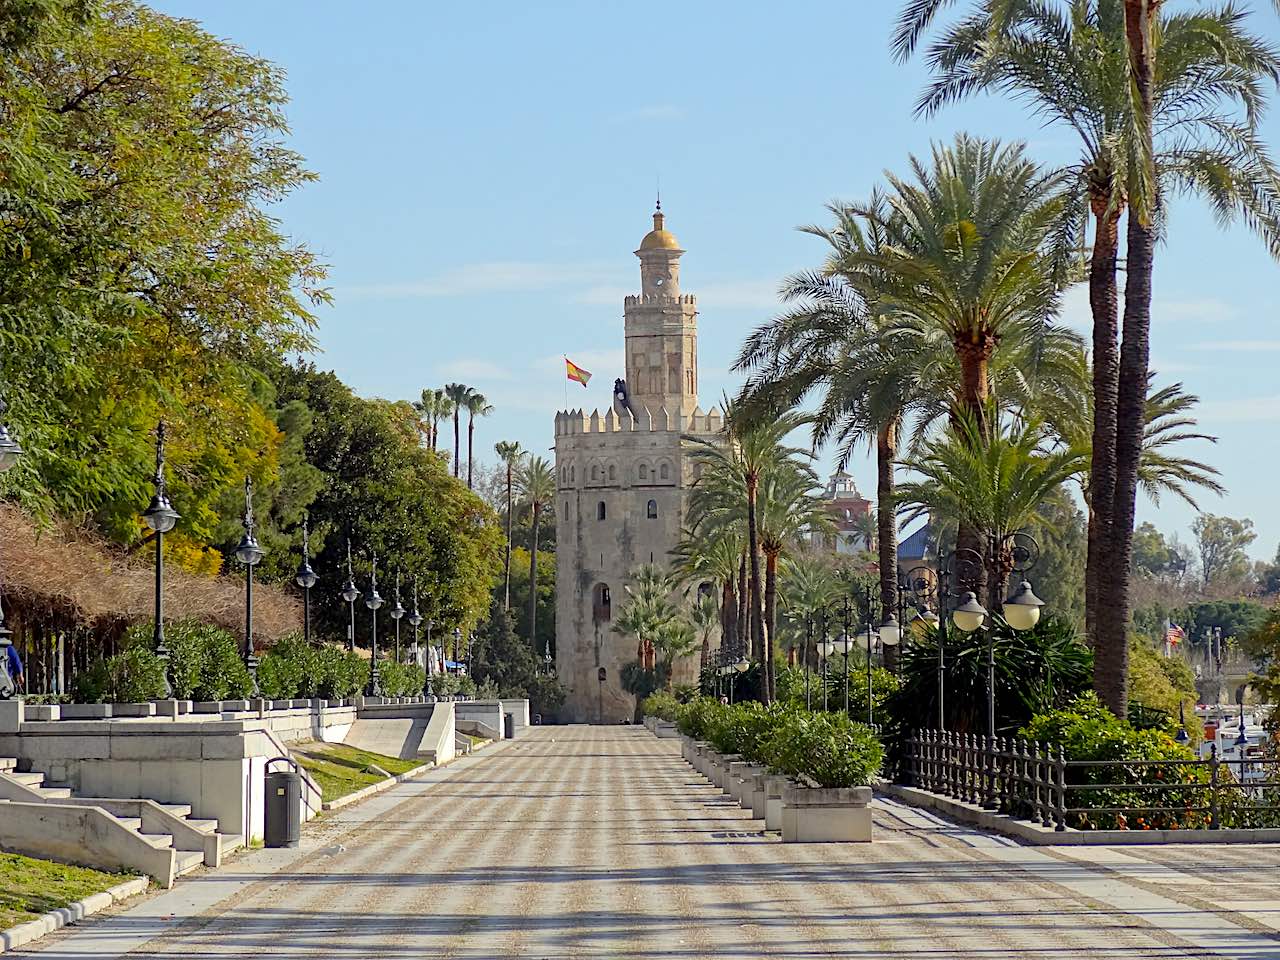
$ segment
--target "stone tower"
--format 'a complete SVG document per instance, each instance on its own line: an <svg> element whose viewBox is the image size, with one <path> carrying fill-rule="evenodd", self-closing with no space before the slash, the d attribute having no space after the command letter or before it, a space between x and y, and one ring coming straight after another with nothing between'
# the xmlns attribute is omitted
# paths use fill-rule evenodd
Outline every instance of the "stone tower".
<svg viewBox="0 0 1280 960"><path fill-rule="evenodd" d="M653 227L634 254L640 259L641 293L625 297L625 380L617 381L613 406L587 414L581 409L562 411L555 417L557 569L557 675L569 691L563 717L569 721L615 723L633 717L634 698L621 689L620 669L636 659L636 638L615 633L613 620L621 608L632 570L647 562L666 566L682 532L688 488L694 479L681 442L682 435L718 434L722 427L722 414L715 408L704 414L697 402L696 298L679 290L679 261L684 252L665 225L660 206L653 216ZM683 665L681 680L693 680L697 662Z"/></svg>

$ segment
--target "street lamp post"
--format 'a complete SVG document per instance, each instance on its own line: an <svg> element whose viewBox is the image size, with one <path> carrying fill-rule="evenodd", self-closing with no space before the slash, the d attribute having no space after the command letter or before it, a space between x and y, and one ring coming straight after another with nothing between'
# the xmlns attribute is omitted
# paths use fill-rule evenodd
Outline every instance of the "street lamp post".
<svg viewBox="0 0 1280 960"><path fill-rule="evenodd" d="M809 657L813 639L812 632L813 625L812 614L807 614L805 618L805 640L804 655L805 691L806 710L811 710L810 671Z"/></svg>
<svg viewBox="0 0 1280 960"><path fill-rule="evenodd" d="M180 517L168 498L164 473L165 458L164 454L165 426L162 420L157 426L156 437L156 466L153 478L154 492L150 502L143 514L143 518L147 525L155 534L155 575L154 630L153 635L155 652L163 667L164 700L172 698L170 654L165 641L163 623L163 584L164 578L163 537L165 533L171 531Z"/></svg>
<svg viewBox="0 0 1280 960"><path fill-rule="evenodd" d="M401 603L400 594L400 587L401 575L397 569L394 599L394 604L389 613L395 623L395 660L396 664L401 664L401 652L400 621L405 616L406 612Z"/></svg>
<svg viewBox="0 0 1280 960"><path fill-rule="evenodd" d="M423 618L419 610L418 593L418 580L415 574L413 588L413 607L408 620L413 629L413 644L412 653L414 665L418 665L420 661L419 631Z"/></svg>
<svg viewBox="0 0 1280 960"><path fill-rule="evenodd" d="M353 654L355 650L355 603L360 599L361 594L355 582L353 572L350 540L348 536L346 543L347 563L347 578L342 586L341 596L349 605L348 651Z"/></svg>
<svg viewBox="0 0 1280 960"><path fill-rule="evenodd" d="M257 698L260 694L257 678L258 659L254 653L253 640L253 569L261 560L265 553L256 539L254 532L255 525L253 514L251 478L245 477L245 510L243 518L244 534L235 551L237 559L246 567L246 620L244 662L250 674L252 697Z"/></svg>
<svg viewBox="0 0 1280 960"><path fill-rule="evenodd" d="M382 606L383 600L377 591L377 557L375 553L372 560L371 584L370 591L365 600L366 606L371 612L372 617L371 632L371 651L370 666L366 691L367 696L374 697L382 695L378 662L377 610Z"/></svg>
<svg viewBox="0 0 1280 960"><path fill-rule="evenodd" d="M310 606L310 591L318 581L318 576L310 564L309 547L309 517L304 513L303 522L303 549L302 560L299 566L294 580L303 591L304 601L304 643L309 645L311 641Z"/></svg>

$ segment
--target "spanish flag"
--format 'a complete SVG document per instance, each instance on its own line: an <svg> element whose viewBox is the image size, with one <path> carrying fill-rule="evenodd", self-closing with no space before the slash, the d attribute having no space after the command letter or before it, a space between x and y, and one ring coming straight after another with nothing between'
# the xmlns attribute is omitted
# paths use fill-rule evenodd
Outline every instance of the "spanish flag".
<svg viewBox="0 0 1280 960"><path fill-rule="evenodd" d="M593 374L578 366L565 357L567 379L577 381L585 387Z"/></svg>

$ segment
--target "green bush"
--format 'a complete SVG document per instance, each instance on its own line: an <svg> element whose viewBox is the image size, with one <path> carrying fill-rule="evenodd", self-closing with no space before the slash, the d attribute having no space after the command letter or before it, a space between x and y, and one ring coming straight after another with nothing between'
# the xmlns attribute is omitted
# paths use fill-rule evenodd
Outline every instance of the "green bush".
<svg viewBox="0 0 1280 960"><path fill-rule="evenodd" d="M712 697L698 697L681 707L676 717L677 729L683 734L699 741L708 740L708 732L716 715L726 708Z"/></svg>
<svg viewBox="0 0 1280 960"><path fill-rule="evenodd" d="M345 699L354 696L364 687L368 673L368 661L356 654L334 646L325 646L315 651L317 691L317 696L327 699Z"/></svg>
<svg viewBox="0 0 1280 960"><path fill-rule="evenodd" d="M435 696L440 697L451 695L457 692L458 688L457 678L455 675L447 673L436 673L431 677L430 686L432 692Z"/></svg>
<svg viewBox="0 0 1280 960"><path fill-rule="evenodd" d="M393 660L379 662L379 669L381 685L384 695L391 697L415 696L421 694L425 678L423 669L416 665L398 663Z"/></svg>
<svg viewBox="0 0 1280 960"><path fill-rule="evenodd" d="M205 701L248 698L252 691L252 681L241 655L241 639L221 628L198 621L189 619L165 624L165 640L170 652L170 672L175 698ZM152 623L137 624L126 633L125 644L150 647L153 630Z"/></svg>
<svg viewBox="0 0 1280 960"><path fill-rule="evenodd" d="M154 652L142 645L134 645L120 653L95 663L87 670L80 673L76 679L76 701L84 703L135 703L158 699L164 696L164 665Z"/></svg>
<svg viewBox="0 0 1280 960"><path fill-rule="evenodd" d="M457 678L457 691L460 695L474 697L477 689L474 679L467 675L463 675Z"/></svg>
<svg viewBox="0 0 1280 960"><path fill-rule="evenodd" d="M1183 808L1185 813L1139 812L1132 819L1118 813L1077 813L1067 825L1083 829L1167 828L1173 829L1205 825L1205 815L1186 809L1204 804L1207 795L1201 790L1176 788L1179 784L1208 782L1208 770L1198 766L1149 766L1142 761L1170 761L1195 759L1192 750L1176 742L1166 729L1136 729L1126 720L1118 719L1091 692L1079 696L1066 708L1035 716L1020 735L1061 748L1067 760L1091 761L1132 761L1124 766L1068 768L1068 784L1105 783L1152 783L1168 780L1172 786L1167 790L1094 789L1067 791L1066 806L1079 808L1150 807Z"/></svg>
<svg viewBox="0 0 1280 960"><path fill-rule="evenodd" d="M674 721L682 704L674 695L664 692L655 692L644 699L640 704L642 716L651 716L664 721Z"/></svg>
<svg viewBox="0 0 1280 960"><path fill-rule="evenodd" d="M812 786L833 788L871 785L883 762L883 747L869 726L852 721L845 714L798 712L784 713L770 736L761 746L761 753L771 770Z"/></svg>
<svg viewBox="0 0 1280 960"><path fill-rule="evenodd" d="M314 695L316 663L315 650L300 643L294 643L283 639L270 649L261 659L257 674L261 697L274 700L283 700Z"/></svg>

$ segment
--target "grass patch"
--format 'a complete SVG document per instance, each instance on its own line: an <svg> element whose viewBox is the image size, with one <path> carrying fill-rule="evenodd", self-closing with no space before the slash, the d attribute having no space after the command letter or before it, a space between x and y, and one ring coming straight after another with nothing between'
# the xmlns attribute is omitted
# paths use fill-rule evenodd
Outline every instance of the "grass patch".
<svg viewBox="0 0 1280 960"><path fill-rule="evenodd" d="M370 765L375 765L395 776L422 765L423 761L416 759L403 760L342 745L316 742L293 748L292 754L298 763L308 771L320 787L323 800L328 802L382 781L383 777L369 769Z"/></svg>
<svg viewBox="0 0 1280 960"><path fill-rule="evenodd" d="M0 853L0 928L6 929L115 886L129 879L130 875L114 874L6 853Z"/></svg>

